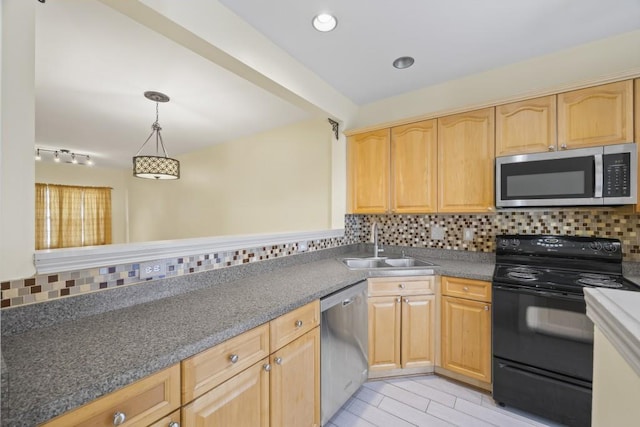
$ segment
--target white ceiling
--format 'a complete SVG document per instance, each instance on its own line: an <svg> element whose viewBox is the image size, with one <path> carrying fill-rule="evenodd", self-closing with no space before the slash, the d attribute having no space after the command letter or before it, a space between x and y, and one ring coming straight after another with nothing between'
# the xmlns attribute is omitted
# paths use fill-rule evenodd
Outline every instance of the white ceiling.
<svg viewBox="0 0 640 427"><path fill-rule="evenodd" d="M314 113L293 105L165 38L95 0L50 0L36 8L36 145L47 148L64 148L93 155L98 165L129 167L133 155L148 136L155 114L155 104L143 97L143 91L154 90L169 94L171 102L160 105L160 122L169 154L176 155L309 118ZM397 0L219 0L294 58L344 95L359 105L640 28L640 0ZM318 33L310 26L313 15L323 11L333 12L338 18L338 29L329 33ZM391 66L393 59L406 54L416 58L413 68L398 71Z"/></svg>
<svg viewBox="0 0 640 427"><path fill-rule="evenodd" d="M360 105L409 91L484 71L614 35L640 28L640 0L381 0L219 0L278 45L356 103ZM329 12L338 18L338 27L330 33L316 32L311 25L312 18L319 12ZM415 57L415 66L399 71L392 67L392 61L401 56Z"/></svg>

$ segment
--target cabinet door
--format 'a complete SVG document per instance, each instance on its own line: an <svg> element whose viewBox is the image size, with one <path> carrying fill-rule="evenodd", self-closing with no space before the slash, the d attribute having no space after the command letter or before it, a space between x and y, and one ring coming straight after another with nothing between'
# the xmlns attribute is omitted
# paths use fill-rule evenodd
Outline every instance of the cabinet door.
<svg viewBox="0 0 640 427"><path fill-rule="evenodd" d="M392 296L387 297L370 297L368 301L369 337L369 367L371 371L380 370L395 369L400 368L400 334L401 316L400 297Z"/></svg>
<svg viewBox="0 0 640 427"><path fill-rule="evenodd" d="M442 367L475 379L486 382L491 382L491 339L490 304L487 303L442 296L442 329L441 333Z"/></svg>
<svg viewBox="0 0 640 427"><path fill-rule="evenodd" d="M282 348L271 356L271 405L271 426L292 427L314 427L320 425L320 332L318 326L311 331Z"/></svg>
<svg viewBox="0 0 640 427"><path fill-rule="evenodd" d="M551 151L556 150L556 96L552 95L503 105L496 107L496 156L500 156Z"/></svg>
<svg viewBox="0 0 640 427"><path fill-rule="evenodd" d="M246 426L269 427L269 374L263 366L268 363L268 359L264 359L198 398L183 408L183 427Z"/></svg>
<svg viewBox="0 0 640 427"><path fill-rule="evenodd" d="M389 209L390 146L389 128L351 136L348 141L348 170L349 200L349 210L353 213L386 213Z"/></svg>
<svg viewBox="0 0 640 427"><path fill-rule="evenodd" d="M438 119L438 155L439 159L438 176L438 212L485 212L493 210L494 202L494 107L445 117Z"/></svg>
<svg viewBox="0 0 640 427"><path fill-rule="evenodd" d="M402 336L401 345L401 354L402 368L414 368L434 365L434 336L433 332L434 322L434 309L435 295L421 295L419 296L409 296L403 297L401 321Z"/></svg>
<svg viewBox="0 0 640 427"><path fill-rule="evenodd" d="M640 78L637 79L635 79L635 116L635 142L640 145ZM638 213L640 213L640 199L639 197L635 210ZM638 175L638 185L636 188L640 189L640 172ZM640 166L640 150L638 150L638 163Z"/></svg>
<svg viewBox="0 0 640 427"><path fill-rule="evenodd" d="M570 149L608 144L624 143L633 141L633 82L630 80L563 93L558 95L558 143L560 147L565 146Z"/></svg>
<svg viewBox="0 0 640 427"><path fill-rule="evenodd" d="M437 208L436 187L437 173L437 120L429 120L391 128L391 201L391 208L393 212L402 213L420 213L435 212Z"/></svg>

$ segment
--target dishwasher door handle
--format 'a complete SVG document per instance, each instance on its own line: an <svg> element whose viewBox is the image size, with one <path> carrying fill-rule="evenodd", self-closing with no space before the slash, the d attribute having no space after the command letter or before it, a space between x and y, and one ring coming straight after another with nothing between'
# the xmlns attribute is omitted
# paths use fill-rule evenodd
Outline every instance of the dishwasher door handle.
<svg viewBox="0 0 640 427"><path fill-rule="evenodd" d="M342 301L342 306L346 306L349 305L354 302L355 298L351 297L353 298L346 299Z"/></svg>

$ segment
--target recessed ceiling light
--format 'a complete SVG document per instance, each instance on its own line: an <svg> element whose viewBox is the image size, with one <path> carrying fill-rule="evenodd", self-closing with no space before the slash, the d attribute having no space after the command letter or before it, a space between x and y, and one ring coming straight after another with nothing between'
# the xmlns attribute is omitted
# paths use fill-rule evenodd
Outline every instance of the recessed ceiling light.
<svg viewBox="0 0 640 427"><path fill-rule="evenodd" d="M411 67L414 63L415 61L413 57L408 56L404 56L398 58L393 61L393 66L398 69L403 69Z"/></svg>
<svg viewBox="0 0 640 427"><path fill-rule="evenodd" d="M331 31L336 28L337 24L337 19L333 15L326 13L322 13L315 16L312 22L314 28L321 32L327 32Z"/></svg>

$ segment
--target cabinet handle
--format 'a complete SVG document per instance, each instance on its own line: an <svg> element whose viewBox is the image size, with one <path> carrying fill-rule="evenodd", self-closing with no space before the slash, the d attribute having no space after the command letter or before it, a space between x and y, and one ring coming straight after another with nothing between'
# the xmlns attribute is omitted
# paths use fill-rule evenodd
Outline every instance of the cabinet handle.
<svg viewBox="0 0 640 427"><path fill-rule="evenodd" d="M405 284L403 283L401 283L397 286L401 289L405 289Z"/></svg>
<svg viewBox="0 0 640 427"><path fill-rule="evenodd" d="M485 311L489 311L489 306L487 305L485 305L484 308Z"/></svg>
<svg viewBox="0 0 640 427"><path fill-rule="evenodd" d="M267 363L268 364L263 365L263 369L267 372L270 372L272 368L271 364Z"/></svg>
<svg viewBox="0 0 640 427"><path fill-rule="evenodd" d="M554 151L555 149L556 148L552 145L549 145L548 148L549 151Z"/></svg>
<svg viewBox="0 0 640 427"><path fill-rule="evenodd" d="M239 356L237 354L233 354L229 356L229 360L233 363L235 364L239 360Z"/></svg>
<svg viewBox="0 0 640 427"><path fill-rule="evenodd" d="M396 302L399 303L401 302L401 298L399 297L397 297Z"/></svg>
<svg viewBox="0 0 640 427"><path fill-rule="evenodd" d="M463 287L463 291L468 292L469 291L469 287L465 286Z"/></svg>
<svg viewBox="0 0 640 427"><path fill-rule="evenodd" d="M115 426L119 426L123 424L125 422L126 418L126 417L125 413L121 412L116 412L114 415L113 421L113 425Z"/></svg>
<svg viewBox="0 0 640 427"><path fill-rule="evenodd" d="M566 144L562 144L561 147L562 150L566 150L567 149L567 145Z"/></svg>
<svg viewBox="0 0 640 427"><path fill-rule="evenodd" d="M409 299L408 298L404 298L404 302L407 303L409 303Z"/></svg>
<svg viewBox="0 0 640 427"><path fill-rule="evenodd" d="M282 363L282 358L280 357L276 357L274 361L277 365L281 365Z"/></svg>
<svg viewBox="0 0 640 427"><path fill-rule="evenodd" d="M298 328L302 327L303 323L303 321L302 320L298 320L295 322L295 326Z"/></svg>
<svg viewBox="0 0 640 427"><path fill-rule="evenodd" d="M171 421L168 426L169 427L180 427L180 424L179 423L175 421Z"/></svg>

